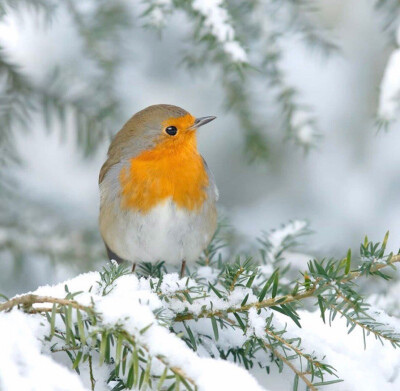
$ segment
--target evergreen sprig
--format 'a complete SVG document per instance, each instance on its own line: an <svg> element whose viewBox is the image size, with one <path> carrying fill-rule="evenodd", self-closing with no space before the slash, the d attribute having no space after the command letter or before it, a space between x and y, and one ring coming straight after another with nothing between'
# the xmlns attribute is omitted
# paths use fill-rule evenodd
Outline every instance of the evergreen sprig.
<svg viewBox="0 0 400 391"><path fill-rule="evenodd" d="M217 269L215 282L190 277L179 279L164 272L164 265L159 266L155 275L147 277L149 290L157 295L163 306L153 312L159 328L165 327L180 336L191 350L196 351L200 348L214 358L230 359L250 370L257 365L269 372L271 365L277 365L280 372L286 367L294 373L294 390L303 383L311 390L340 381L340 374L316 352L307 350L305 341L287 331L284 319L301 327L301 317L297 311L305 300L310 300L320 309L321 321L331 324L337 316L345 318L350 333L357 328L362 331L365 345L367 336L371 334L383 343L388 342L395 348L400 347L400 335L379 318L359 291L354 281L359 278L379 278L386 280L390 277L384 270L394 268L396 263L400 261L400 254L389 254L385 253L388 237L388 233L381 243L372 243L366 238L361 247L360 260L355 267L350 250L344 259L312 260L300 277L290 283L291 293L287 293L288 285L280 283L280 270L277 266L266 279L260 276L262 267L254 259L237 257L233 262L221 261L220 257L213 256L205 266L202 260L193 276L197 275L204 267ZM167 357L154 355L142 338L150 328L155 326L151 324L133 334L125 329L123 322L111 325L103 322L103 316L96 308L96 304L84 305L78 302L82 292L70 292L66 285L64 298L47 297L32 295L19 296L0 304L0 311L8 311L16 307L28 313L43 313L51 326L47 342L53 352L63 351L70 357L72 368L79 372L80 364L88 362L90 366L106 363L110 369L109 383L117 390L135 388L196 390L195 380L186 375L185 368L171 365ZM111 263L100 272L97 286L93 286L89 291L104 296L111 294L122 278L130 274L127 266ZM229 347L223 340L233 333L244 336L241 343L232 341Z"/></svg>

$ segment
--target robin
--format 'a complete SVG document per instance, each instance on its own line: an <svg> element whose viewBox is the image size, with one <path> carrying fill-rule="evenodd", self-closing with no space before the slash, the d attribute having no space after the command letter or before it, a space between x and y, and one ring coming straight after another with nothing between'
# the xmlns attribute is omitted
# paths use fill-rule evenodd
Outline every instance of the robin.
<svg viewBox="0 0 400 391"><path fill-rule="evenodd" d="M99 177L100 197L100 215L99 219L100 231L106 247L109 258L121 262L125 260L133 263L133 272L137 262L156 262L162 260L171 265L181 265L181 276L184 275L186 262L194 262L209 243L216 229L217 223L216 202L218 198L218 191L213 177L205 161L197 150L196 130L217 117L211 116L196 118L183 109L172 105L160 104L147 107L134 115L115 136L108 150L108 157L101 169Z"/></svg>

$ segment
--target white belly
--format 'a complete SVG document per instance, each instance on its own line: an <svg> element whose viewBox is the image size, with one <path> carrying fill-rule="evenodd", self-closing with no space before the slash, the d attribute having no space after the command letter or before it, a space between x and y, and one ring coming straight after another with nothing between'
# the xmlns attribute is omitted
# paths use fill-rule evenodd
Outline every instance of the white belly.
<svg viewBox="0 0 400 391"><path fill-rule="evenodd" d="M111 249L122 258L134 262L155 262L163 260L170 264L179 265L183 259L190 263L196 260L209 243L216 229L216 217L215 206L213 202L206 202L200 211L194 212L178 209L170 198L155 207L146 214L130 211L121 212L118 207L117 213L107 214L108 218L100 222L101 229L104 240Z"/></svg>

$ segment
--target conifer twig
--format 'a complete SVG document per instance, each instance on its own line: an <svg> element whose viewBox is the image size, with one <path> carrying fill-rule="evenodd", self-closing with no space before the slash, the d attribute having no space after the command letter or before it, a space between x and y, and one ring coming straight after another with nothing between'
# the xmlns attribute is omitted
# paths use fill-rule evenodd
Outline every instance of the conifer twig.
<svg viewBox="0 0 400 391"><path fill-rule="evenodd" d="M16 306L23 305L24 309L29 313L37 313L39 309L44 312L52 311L52 308L31 308L33 304L40 303L50 303L59 304L65 306L70 306L84 311L89 313L93 313L93 307L80 305L80 304L73 300L65 299L60 299L47 296L41 296L30 294L21 296L12 299L0 305L0 312L10 310ZM156 355L155 357L171 370L175 375L186 380L194 385L195 385L194 380L187 376L185 372L180 367L172 366L167 362L166 358L160 355ZM134 337L126 332L122 332L123 336L133 345L136 343ZM91 357L89 354L89 364L92 389L94 389L94 380L91 368ZM140 346L150 354L149 349L146 345L141 342ZM65 351L68 349L59 349Z"/></svg>
<svg viewBox="0 0 400 391"><path fill-rule="evenodd" d="M270 329L266 328L265 330L266 334L267 334L274 339L280 342L280 344L284 345L295 352L298 356L302 357L306 360L312 365L319 365L318 361L312 359L311 356L306 354L301 350L294 346L278 335L272 332Z"/></svg>
<svg viewBox="0 0 400 391"><path fill-rule="evenodd" d="M91 385L91 390L94 391L95 389L95 382L96 382L94 378L93 373L92 358L90 354L88 358L89 365L89 369Z"/></svg>
<svg viewBox="0 0 400 391"><path fill-rule="evenodd" d="M234 288L238 278L239 278L239 277L245 270L242 266L236 273L232 280L232 282L230 286L230 291L233 291Z"/></svg>
<svg viewBox="0 0 400 391"><path fill-rule="evenodd" d="M299 301L308 298L313 297L316 290L322 287L318 284L321 280L317 278L308 289L294 295L288 295L280 296L250 303L237 307L233 307L229 308L224 311L218 310L205 310L197 315L190 313L179 314L173 319L177 322L199 318L210 318L216 316L221 316L225 313L230 313L245 312L252 308L258 309L271 307L273 306L287 304L295 301ZM395 263L400 262L400 254L399 254L390 258L389 262L376 264L370 271L372 273L376 272ZM362 275L361 271L354 271L349 273L348 277L343 281L348 282L360 277ZM327 281L324 285L326 286L331 283Z"/></svg>
<svg viewBox="0 0 400 391"><path fill-rule="evenodd" d="M189 377L183 370L182 368L175 366L171 366L165 357L161 355L156 355L155 357L167 367L176 375L184 379L185 379L192 384L195 385L195 384L194 380ZM133 345L135 344L135 338L130 334L126 332L122 332L123 336ZM140 341L140 346L150 355L149 349L147 345L141 342Z"/></svg>
<svg viewBox="0 0 400 391"><path fill-rule="evenodd" d="M245 312L252 308L260 309L289 303L311 297L313 296L318 287L318 281L315 281L310 288L295 295L288 295L280 296L246 304L238 307L231 307L224 311L219 310L213 311L206 310L197 315L191 313L179 314L173 319L177 322L199 318L210 318L214 316L224 317L228 313ZM27 312L39 312L37 308L31 308L33 304L42 303L53 303L63 305L70 305L75 308L87 311L94 309L89 306L84 306L73 300L63 299L46 296L30 294L16 297L0 305L0 312L10 310L15 306L22 305L26 308ZM375 272L392 264L400 262L400 254L392 257L388 263L382 263L375 265L371 272ZM349 272L349 277L345 278L347 282L362 276L360 271ZM41 311L51 311L51 309L40 308ZM324 284L328 285L329 283Z"/></svg>
<svg viewBox="0 0 400 391"><path fill-rule="evenodd" d="M264 341L264 346L270 350L277 357L289 367L306 385L310 391L318 391L317 389L305 375L305 374L296 368L286 357L274 348L269 344L265 342Z"/></svg>
<svg viewBox="0 0 400 391"><path fill-rule="evenodd" d="M0 311L6 311L10 310L16 306L22 305L27 312L38 310L31 308L33 304L44 303L50 303L62 305L67 306L69 305L74 308L86 311L92 311L92 307L88 306L84 306L80 304L74 300L57 298L48 296L43 296L31 294L26 294L28 295L18 296L4 303L0 304ZM48 310L51 311L51 308Z"/></svg>

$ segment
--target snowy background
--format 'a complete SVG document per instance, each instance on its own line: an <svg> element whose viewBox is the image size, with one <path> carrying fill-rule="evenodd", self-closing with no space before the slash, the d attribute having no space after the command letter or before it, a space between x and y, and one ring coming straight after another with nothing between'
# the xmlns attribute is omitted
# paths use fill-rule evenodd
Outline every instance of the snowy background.
<svg viewBox="0 0 400 391"><path fill-rule="evenodd" d="M135 27L125 43L128 60L118 72L116 82L123 104L120 126L134 113L150 104L167 103L179 105L196 115L216 115L219 119L199 133L199 147L215 175L221 194L219 205L221 211L241 234L251 241L260 233L295 218L308 219L315 234L309 240L308 251L325 256L341 255L349 247L357 248L365 233L378 241L389 228L392 238L400 238L399 212L400 168L400 133L397 124L392 125L389 132L378 132L374 122L379 105L379 89L393 46L388 34L382 29L384 18L378 18L371 1L321 1L321 12L317 15L330 30L341 51L327 58L305 47L301 39L287 40L284 63L290 79L301 91L303 101L314 108L323 138L316 149L305 156L300 149L288 143L279 143L272 163L265 165L247 165L242 153L240 130L231 113L223 110L224 96L212 71L189 73L180 63L179 33L185 32L185 20L178 14L172 17L161 39L154 32ZM96 227L98 208L97 174L105 157L107 143L101 146L95 156L85 160L77 149L72 131L61 139L59 128L48 134L39 120L31 124L30 131L21 133L16 142L24 164L12 174L18 181L26 195L53 206L73 226ZM26 11L22 16L7 16L0 25L0 41L11 58L23 67L24 71L39 83L46 79L47 72L55 65L62 65L82 76L82 84L91 70L91 64L82 57L82 45L70 19L61 9L49 27ZM10 284L9 277L14 265L1 261L0 285L9 294L47 282L61 280L68 272L68 266L52 267L45 259L32 259L17 270ZM269 128L268 132L277 140L285 138L277 129ZM88 270L83 260L79 270ZM259 107L269 104L267 98ZM398 243L390 242L394 250ZM393 87L400 81L395 77Z"/></svg>
<svg viewBox="0 0 400 391"><path fill-rule="evenodd" d="M400 126L394 122L388 132L378 131L375 123L376 113L391 120L397 107L389 103L400 84L400 53L395 51L396 44L383 29L384 19L378 17L372 1L361 0L320 1L319 22L329 28L341 51L327 58L307 47L295 36L285 42L284 63L289 79L301 92L303 102L313 107L322 136L317 148L306 155L294 145L284 142L276 144L273 161L268 164L248 165L242 151L242 139L238 123L230 112L224 109L224 96L213 69L192 73L180 65L181 40L188 28L184 16L177 14L172 16L161 38L152 31L142 30L139 20L123 40L127 58L118 71L115 83L123 103L120 127L136 111L154 103L168 103L181 106L196 116L215 115L219 118L199 132L199 148L215 176L220 192L219 208L241 237L241 247L251 246L257 236L292 219L308 219L314 234L306 238L306 252L313 255L343 257L350 246L355 254L365 234L377 242L390 230L389 250L397 250L400 245L400 152ZM62 216L61 220L71 232L85 227L96 229L98 209L98 172L105 158L108 143L103 143L93 157L84 158L77 147L73 129L56 128L49 134L38 117L33 119L28 132L20 132L14 141L23 163L9 172L28 198L45 203ZM28 10L17 15L10 12L0 23L0 44L11 58L38 84L46 82L49 70L56 66L65 67L77 76L74 88L84 88L95 68L82 54L85 50L69 16L61 7L50 25L39 20ZM367 352L363 352L361 336L354 333L349 336L340 322L334 329L325 326L314 331L316 314L304 311L303 335L308 338L310 349L322 347L346 381L346 385L336 385L334 390L398 390L400 386L396 371L400 364L400 354L389 347L382 349L379 342L371 340ZM10 296L35 289L40 285L57 283L102 265L106 258L101 249L98 265L86 263L84 259L70 264L40 256L16 260L5 252L0 253L0 292ZM33 319L24 324L18 313L8 327L19 324L18 334L31 333L41 335L39 323ZM285 385L281 384L282 376L273 376L268 382L270 390L290 390L292 380L291 376ZM396 284L386 298L379 304L383 307L398 308ZM284 140L278 129L267 128L274 140ZM269 98L259 102L259 110L269 110ZM79 390L78 382L71 373L71 388ZM39 355L37 346L29 346L31 350ZM132 10L132 19L140 10ZM339 349L337 340L345 341Z"/></svg>

